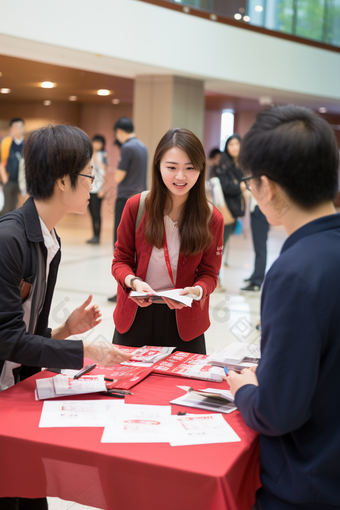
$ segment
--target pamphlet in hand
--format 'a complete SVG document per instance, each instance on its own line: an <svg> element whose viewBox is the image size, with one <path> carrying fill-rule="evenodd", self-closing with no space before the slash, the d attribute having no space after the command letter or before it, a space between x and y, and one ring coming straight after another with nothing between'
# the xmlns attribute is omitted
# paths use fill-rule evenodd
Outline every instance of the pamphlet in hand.
<svg viewBox="0 0 340 510"><path fill-rule="evenodd" d="M170 403L178 405L222 413L228 414L237 409L236 405L235 405L233 396L229 390L220 390L212 388L201 390L194 390L190 389L187 394L172 401Z"/></svg>
<svg viewBox="0 0 340 510"><path fill-rule="evenodd" d="M256 365L261 357L260 346L251 344L245 344L237 342L234 342L226 347L221 347L208 357L207 363L214 366L225 367L225 366L230 370L240 371L244 368L249 368Z"/></svg>
<svg viewBox="0 0 340 510"><path fill-rule="evenodd" d="M178 351L169 356L165 359L153 365L153 372L161 374L177 376L202 380L217 382L222 382L224 379L224 372L223 368L212 366L207 363L208 355L195 354Z"/></svg>
<svg viewBox="0 0 340 510"><path fill-rule="evenodd" d="M144 299L150 298L154 301L162 301L162 297L168 298L183 304L187 306L191 307L194 296L190 294L184 295L180 295L179 292L184 289L170 289L172 290L157 292L155 294L150 294L146 292L142 292L130 291L129 297Z"/></svg>

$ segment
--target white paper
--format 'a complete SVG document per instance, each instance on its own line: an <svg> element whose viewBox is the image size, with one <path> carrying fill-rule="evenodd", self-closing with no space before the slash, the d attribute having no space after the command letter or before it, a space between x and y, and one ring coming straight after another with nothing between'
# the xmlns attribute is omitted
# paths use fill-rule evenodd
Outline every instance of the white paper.
<svg viewBox="0 0 340 510"><path fill-rule="evenodd" d="M45 401L43 407L39 426L40 428L61 427L105 427L108 410L112 408L112 412L117 412L117 408L124 406L124 400L69 400L65 401Z"/></svg>
<svg viewBox="0 0 340 510"><path fill-rule="evenodd" d="M191 294L185 295L180 295L179 292L180 291L184 289L172 289L172 290L157 292L154 294L159 297L163 297L167 298L172 299L186 305L187 306L191 307L193 299L193 297ZM130 293L130 297L141 298L145 298L150 297L150 294L146 292L139 292L133 291Z"/></svg>
<svg viewBox="0 0 340 510"><path fill-rule="evenodd" d="M169 403L182 406L189 407L221 413L228 414L236 410L237 408L233 402L225 403L213 402L204 397L191 392L183 396L173 400Z"/></svg>
<svg viewBox="0 0 340 510"><path fill-rule="evenodd" d="M169 442L171 435L170 428L171 406L138 405L132 404L126 405L119 409L119 413L114 413L110 409L108 413L107 421L101 441L103 443L160 443Z"/></svg>
<svg viewBox="0 0 340 510"><path fill-rule="evenodd" d="M198 414L200 415L173 416L171 417L172 425L172 437L170 442L171 446L196 445L203 444L238 442L242 440L241 439L224 419L222 414Z"/></svg>
<svg viewBox="0 0 340 510"><path fill-rule="evenodd" d="M215 364L221 366L225 366L228 364L238 364L243 361L249 361L261 358L260 346L251 344L245 344L237 342L233 342L227 346L218 348L214 353L207 358L206 362L209 364Z"/></svg>
<svg viewBox="0 0 340 510"><path fill-rule="evenodd" d="M104 379L104 375L90 376L85 375L78 379L74 379L70 377L60 374L51 378L37 379L36 382L36 390L40 401L41 400L65 396L98 392L102 391L106 391L106 387Z"/></svg>

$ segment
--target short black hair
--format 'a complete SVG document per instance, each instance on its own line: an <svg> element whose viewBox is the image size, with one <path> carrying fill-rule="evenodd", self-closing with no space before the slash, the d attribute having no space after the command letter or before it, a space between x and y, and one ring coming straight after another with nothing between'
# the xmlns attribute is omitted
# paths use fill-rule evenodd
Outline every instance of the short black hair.
<svg viewBox="0 0 340 510"><path fill-rule="evenodd" d="M92 137L92 142L93 142L97 141L102 143L102 150L105 150L105 147L106 141L104 136L99 134L97 134Z"/></svg>
<svg viewBox="0 0 340 510"><path fill-rule="evenodd" d="M337 146L336 139L331 127L321 116L307 108L290 105L272 107L257 114L256 121L242 140L239 162L243 171L254 176L265 174L277 182L294 202L305 208L309 208L326 201L334 200L338 190L339 150Z"/></svg>
<svg viewBox="0 0 340 510"><path fill-rule="evenodd" d="M22 122L24 125L24 120L21 118L12 118L9 123L9 127L11 127L14 123L18 122Z"/></svg>
<svg viewBox="0 0 340 510"><path fill-rule="evenodd" d="M127 117L122 117L118 119L114 125L113 130L115 131L118 129L120 129L124 131L129 134L134 132L134 127L133 123L131 119Z"/></svg>
<svg viewBox="0 0 340 510"><path fill-rule="evenodd" d="M88 136L83 131L76 127L63 125L49 125L40 129L33 131L28 137L24 145L23 155L25 162L25 168L27 188L28 194L37 199L45 199L49 198L53 195L55 182L59 179L69 175L72 187L76 187L78 173L82 171L92 158L93 152L92 144Z"/></svg>
<svg viewBox="0 0 340 510"><path fill-rule="evenodd" d="M209 153L208 157L209 159L213 159L217 154L221 154L221 152L219 148L213 148Z"/></svg>

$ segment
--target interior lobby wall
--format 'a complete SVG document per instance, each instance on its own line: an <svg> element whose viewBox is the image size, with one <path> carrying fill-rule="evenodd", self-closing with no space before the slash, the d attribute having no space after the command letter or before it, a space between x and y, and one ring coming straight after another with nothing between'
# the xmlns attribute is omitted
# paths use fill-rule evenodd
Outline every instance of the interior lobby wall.
<svg viewBox="0 0 340 510"><path fill-rule="evenodd" d="M219 147L220 143L221 133L221 110L205 110L204 125L204 138L203 143L205 151L207 156L211 149Z"/></svg>

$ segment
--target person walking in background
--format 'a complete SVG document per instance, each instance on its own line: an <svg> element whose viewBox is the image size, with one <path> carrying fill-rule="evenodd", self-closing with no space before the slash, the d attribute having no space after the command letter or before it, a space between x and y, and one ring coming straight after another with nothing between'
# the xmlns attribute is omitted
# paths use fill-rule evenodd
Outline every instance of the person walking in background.
<svg viewBox="0 0 340 510"><path fill-rule="evenodd" d="M251 227L254 251L255 251L255 260L253 273L250 277L244 280L249 284L241 289L241 294L249 295L258 293L264 280L267 260L267 240L269 228L269 223L259 207L255 199L251 196L250 203L250 211Z"/></svg>
<svg viewBox="0 0 340 510"><path fill-rule="evenodd" d="M18 202L18 195L20 192L18 181L19 171L19 164L22 158L22 154L24 143L24 121L20 118L14 118L10 120L9 128L10 136L12 141L11 144L7 137L2 140L1 147L1 166L0 164L1 179L3 184L4 202L3 208L0 212L0 216L16 209Z"/></svg>
<svg viewBox="0 0 340 510"><path fill-rule="evenodd" d="M122 117L115 123L114 128L115 135L121 146L121 154L115 174L115 180L118 185L115 209L114 232L113 238L114 250L117 239L117 231L126 202L132 196L146 190L147 160L147 151L146 147L136 136L134 132L134 127L131 119L127 117ZM107 299L111 302L117 302L117 294Z"/></svg>
<svg viewBox="0 0 340 510"><path fill-rule="evenodd" d="M143 197L138 195L128 200L119 226L112 267L112 273L118 284L118 300L114 315L115 331L113 339L114 344L134 346L153 345L173 346L182 351L205 354L206 350L204 335L210 324L209 315L209 296L215 290L222 257L223 217L215 207L207 201L205 187L206 161L203 147L200 141L190 130L177 128L167 132L158 144L153 161L151 190L145 199L140 224L136 223L140 214L139 209ZM180 294L194 296L191 308L165 297L160 303L153 303L151 298L139 299L129 297L130 291L154 293L173 288L181 289Z"/></svg>
<svg viewBox="0 0 340 510"><path fill-rule="evenodd" d="M225 250L228 240L231 234L235 229L236 225L236 221L238 217L243 217L245 213L245 201L243 193L246 189L245 183L241 181L244 175L239 166L238 158L239 158L241 138L236 132L227 139L224 152L221 157L219 165L214 168L211 177L218 177L220 181L226 204L235 221L224 226L223 250ZM226 260L224 265L227 265Z"/></svg>
<svg viewBox="0 0 340 510"><path fill-rule="evenodd" d="M101 135L96 134L92 139L93 151L93 163L95 179L90 192L89 210L91 215L93 227L93 237L86 243L93 244L99 244L100 240L101 224L101 205L104 194L104 184L107 167L107 154L105 151L105 138Z"/></svg>

